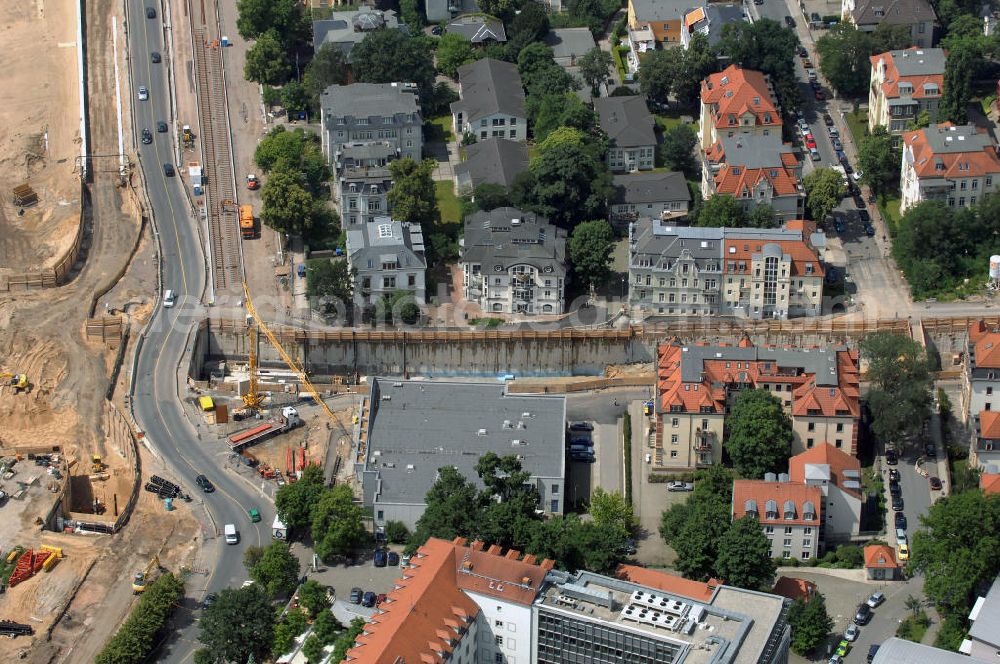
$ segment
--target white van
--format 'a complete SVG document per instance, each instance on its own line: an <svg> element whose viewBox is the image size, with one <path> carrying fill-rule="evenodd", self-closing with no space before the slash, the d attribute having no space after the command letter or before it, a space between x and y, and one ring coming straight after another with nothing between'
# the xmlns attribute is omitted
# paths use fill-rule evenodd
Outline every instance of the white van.
<svg viewBox="0 0 1000 664"><path fill-rule="evenodd" d="M165 291L163 301L163 306L166 308L170 308L174 306L175 302L175 292L169 289Z"/></svg>
<svg viewBox="0 0 1000 664"><path fill-rule="evenodd" d="M234 524L225 524L224 529L224 534L226 543L229 544L234 545L239 543L239 536L237 532L236 528Z"/></svg>

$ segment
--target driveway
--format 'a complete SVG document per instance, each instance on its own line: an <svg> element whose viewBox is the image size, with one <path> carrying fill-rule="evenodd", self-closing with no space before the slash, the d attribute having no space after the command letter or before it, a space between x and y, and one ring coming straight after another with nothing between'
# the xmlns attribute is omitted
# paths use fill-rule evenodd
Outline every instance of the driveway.
<svg viewBox="0 0 1000 664"><path fill-rule="evenodd" d="M639 532L636 537L637 549L636 559L643 564L653 566L663 566L672 565L676 560L676 553L660 538L659 529L662 513L672 505L684 502L691 493L679 492L668 492L665 483L650 483L648 479L650 467L645 461L645 455L652 452L649 442L649 418L643 414L643 401L633 401L629 407L632 423L632 466L633 504L639 523Z"/></svg>

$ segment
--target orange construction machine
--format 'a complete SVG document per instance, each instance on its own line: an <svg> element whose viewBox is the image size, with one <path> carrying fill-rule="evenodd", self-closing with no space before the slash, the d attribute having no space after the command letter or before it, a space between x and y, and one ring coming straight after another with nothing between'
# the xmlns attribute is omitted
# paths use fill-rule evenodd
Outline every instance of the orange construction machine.
<svg viewBox="0 0 1000 664"><path fill-rule="evenodd" d="M251 205L240 205L240 225L242 237L245 239L254 239L256 236L254 219L252 207Z"/></svg>

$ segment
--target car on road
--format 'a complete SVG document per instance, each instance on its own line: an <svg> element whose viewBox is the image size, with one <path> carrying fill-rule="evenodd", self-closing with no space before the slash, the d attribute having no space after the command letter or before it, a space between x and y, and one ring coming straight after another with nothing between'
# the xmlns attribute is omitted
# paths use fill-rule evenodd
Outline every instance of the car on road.
<svg viewBox="0 0 1000 664"><path fill-rule="evenodd" d="M898 457L895 451L890 449L885 452L885 457L887 465L893 466L898 464Z"/></svg>
<svg viewBox="0 0 1000 664"><path fill-rule="evenodd" d="M138 88L138 98L140 101L144 101L148 100L149 95L148 90L145 85Z"/></svg>
<svg viewBox="0 0 1000 664"><path fill-rule="evenodd" d="M623 544L622 549L626 555L635 555L637 552L637 548L635 540L631 538L627 538Z"/></svg>
<svg viewBox="0 0 1000 664"><path fill-rule="evenodd" d="M824 101L826 97L825 96L824 92L820 89L816 89L814 93L814 96L817 101Z"/></svg>
<svg viewBox="0 0 1000 664"><path fill-rule="evenodd" d="M585 463L596 463L596 457L592 450L588 452L584 451L582 452L571 452L570 456L572 461L580 462Z"/></svg>
<svg viewBox="0 0 1000 664"><path fill-rule="evenodd" d="M869 648L866 661L870 664L874 659L880 647L880 644L872 644Z"/></svg>
<svg viewBox="0 0 1000 664"><path fill-rule="evenodd" d="M404 567L408 566L412 557L411 554L408 554L404 553L400 560L400 564Z"/></svg>
<svg viewBox="0 0 1000 664"><path fill-rule="evenodd" d="M839 655L845 658L850 649L850 642L846 640L841 640L838 644L835 654Z"/></svg>
<svg viewBox="0 0 1000 664"><path fill-rule="evenodd" d="M808 52L805 47L799 45L798 50L798 54L800 58L804 58L808 57Z"/></svg>
<svg viewBox="0 0 1000 664"><path fill-rule="evenodd" d="M821 156L818 151L815 147L809 149L810 156L813 161L821 161Z"/></svg>
<svg viewBox="0 0 1000 664"><path fill-rule="evenodd" d="M817 149L817 145L815 141L813 140L807 140L805 144L807 148L811 151L812 150Z"/></svg>
<svg viewBox="0 0 1000 664"><path fill-rule="evenodd" d="M145 9L147 19L152 19L156 18L156 13L155 9L151 6L147 6Z"/></svg>
<svg viewBox="0 0 1000 664"><path fill-rule="evenodd" d="M896 528L895 533L896 538L897 542L908 543L908 537L904 529L900 528Z"/></svg>
<svg viewBox="0 0 1000 664"><path fill-rule="evenodd" d="M843 664L844 660L842 657L834 653L828 660L827 664Z"/></svg>
<svg viewBox="0 0 1000 664"><path fill-rule="evenodd" d="M172 177L175 175L175 171L173 165L169 163L165 163L163 166L164 173L166 177Z"/></svg>
<svg viewBox="0 0 1000 664"><path fill-rule="evenodd" d="M398 553L394 552L389 552L387 556L387 561L388 565L393 566L398 566L400 562L400 557Z"/></svg>
<svg viewBox="0 0 1000 664"><path fill-rule="evenodd" d="M860 182L863 176L863 171L861 170L856 170L852 176L854 180Z"/></svg>
<svg viewBox="0 0 1000 664"><path fill-rule="evenodd" d="M831 143L834 149L837 150L842 150L843 146L839 139L835 137L831 137Z"/></svg>
<svg viewBox="0 0 1000 664"><path fill-rule="evenodd" d="M901 495L901 485L897 482L890 481L889 485L890 495L894 497Z"/></svg>
<svg viewBox="0 0 1000 664"><path fill-rule="evenodd" d="M811 83L818 80L817 74L816 74L815 70L808 68L811 65L806 65L804 61L803 64L807 68L806 70L807 78Z"/></svg>
<svg viewBox="0 0 1000 664"><path fill-rule="evenodd" d="M202 599L202 608L207 609L217 600L218 596L216 593L209 593Z"/></svg>
<svg viewBox="0 0 1000 664"><path fill-rule="evenodd" d="M215 490L215 488L211 481L203 474L201 474L196 477L196 484L202 489L204 493L213 493Z"/></svg>
<svg viewBox="0 0 1000 664"><path fill-rule="evenodd" d="M803 67L808 68L806 69L813 67L813 63L811 62L810 58L807 57L802 60Z"/></svg>
<svg viewBox="0 0 1000 664"><path fill-rule="evenodd" d="M441 26L440 25L436 25L431 28L431 34L436 36L440 36L442 34L443 30Z"/></svg>
<svg viewBox="0 0 1000 664"><path fill-rule="evenodd" d="M898 547L897 557L899 561L908 561L910 554L908 544L904 543L900 543Z"/></svg>
<svg viewBox="0 0 1000 664"><path fill-rule="evenodd" d="M808 142L811 142L815 140L814 135L810 132L812 131L808 131L803 134L803 139Z"/></svg>
<svg viewBox="0 0 1000 664"><path fill-rule="evenodd" d="M936 458L936 445L932 442L927 442L924 447L925 455L931 458Z"/></svg>
<svg viewBox="0 0 1000 664"><path fill-rule="evenodd" d="M157 124L157 132L159 133L163 133L167 132L168 127L166 122L162 121L158 121Z"/></svg>
<svg viewBox="0 0 1000 664"><path fill-rule="evenodd" d="M868 211L864 206L858 208L858 213L860 220L866 224L870 225L871 219L870 213Z"/></svg>
<svg viewBox="0 0 1000 664"><path fill-rule="evenodd" d="M593 443L591 439L587 437L574 437L570 439L570 447L583 448L593 448Z"/></svg>
<svg viewBox="0 0 1000 664"><path fill-rule="evenodd" d="M828 126L827 130L829 135L832 137L839 137L839 132L836 127L832 126Z"/></svg>
<svg viewBox="0 0 1000 664"><path fill-rule="evenodd" d="M890 481L899 481L900 477L899 471L894 468L889 470L889 477Z"/></svg>
<svg viewBox="0 0 1000 664"><path fill-rule="evenodd" d="M837 155L838 160L844 169L847 174L851 174L853 172L853 168L850 164L845 154L838 152Z"/></svg>
<svg viewBox="0 0 1000 664"><path fill-rule="evenodd" d="M152 141L152 134L148 128L144 128L142 131L142 137L141 139L143 144L150 144Z"/></svg>
<svg viewBox="0 0 1000 664"><path fill-rule="evenodd" d="M897 529L906 529L907 525L907 520L905 514L901 512L896 512L894 519L894 524Z"/></svg>
<svg viewBox="0 0 1000 664"><path fill-rule="evenodd" d="M866 601L866 605L872 609L876 608L882 604L885 600L885 595L881 592L874 592Z"/></svg>
<svg viewBox="0 0 1000 664"><path fill-rule="evenodd" d="M823 117L824 123L827 127L833 127L834 123L833 119L829 113L824 113L822 117Z"/></svg>
<svg viewBox="0 0 1000 664"><path fill-rule="evenodd" d="M865 224L864 228L865 234L869 237L875 237L875 228L870 222Z"/></svg>
<svg viewBox="0 0 1000 664"><path fill-rule="evenodd" d="M351 588L350 597L350 601L355 604L360 604L362 599L363 593L362 589L358 587Z"/></svg>
<svg viewBox="0 0 1000 664"><path fill-rule="evenodd" d="M861 209L865 208L865 203L859 192L856 191L852 196L854 204L856 208Z"/></svg>
<svg viewBox="0 0 1000 664"><path fill-rule="evenodd" d="M374 567L385 567L387 564L387 555L385 550L381 549L376 549L374 553L373 561Z"/></svg>
<svg viewBox="0 0 1000 664"><path fill-rule="evenodd" d="M682 492L693 491L694 487L693 483L686 482L680 481L672 481L667 484L667 490L671 492Z"/></svg>
<svg viewBox="0 0 1000 664"><path fill-rule="evenodd" d="M860 626L867 624L870 621L873 614L871 607L866 603L860 604L855 616L854 617L854 623Z"/></svg>
<svg viewBox="0 0 1000 664"><path fill-rule="evenodd" d="M569 431L580 432L590 432L594 430L594 426L591 422L583 421L576 421L570 423L568 427Z"/></svg>
<svg viewBox="0 0 1000 664"><path fill-rule="evenodd" d="M844 634L844 640L851 642L855 642L860 634L860 629L858 626L851 624L847 628Z"/></svg>
<svg viewBox="0 0 1000 664"><path fill-rule="evenodd" d="M903 499L901 495L892 496L891 504L893 511L900 512L904 510L904 503Z"/></svg>
<svg viewBox="0 0 1000 664"><path fill-rule="evenodd" d="M790 16L786 15L784 18L784 21L787 27L791 28L795 28L796 25L794 19Z"/></svg>
<svg viewBox="0 0 1000 664"><path fill-rule="evenodd" d="M834 223L835 230L838 234L842 234L845 230L846 227L843 219L839 217L836 217Z"/></svg>
<svg viewBox="0 0 1000 664"><path fill-rule="evenodd" d="M941 479L935 476L931 476L929 479L929 485L932 490L941 490L942 486L942 482Z"/></svg>
<svg viewBox="0 0 1000 664"><path fill-rule="evenodd" d="M817 23L821 22L822 20L821 16L816 12L812 12L810 15L810 20Z"/></svg>
<svg viewBox="0 0 1000 664"><path fill-rule="evenodd" d="M152 52L151 55L151 62L155 64L161 62L161 56L159 52Z"/></svg>
<svg viewBox="0 0 1000 664"><path fill-rule="evenodd" d="M361 604L366 607L371 608L375 606L377 597L375 593L371 591L366 591L362 598Z"/></svg>

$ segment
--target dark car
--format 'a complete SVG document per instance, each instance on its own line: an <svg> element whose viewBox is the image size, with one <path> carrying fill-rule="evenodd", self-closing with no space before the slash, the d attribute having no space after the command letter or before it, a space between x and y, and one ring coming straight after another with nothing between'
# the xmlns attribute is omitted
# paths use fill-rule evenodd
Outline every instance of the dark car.
<svg viewBox="0 0 1000 664"><path fill-rule="evenodd" d="M635 540L631 538L627 538L622 546L622 550L628 555L634 555L637 553L637 549Z"/></svg>
<svg viewBox="0 0 1000 664"><path fill-rule="evenodd" d="M589 432L594 430L594 426L592 423L584 421L578 421L572 422L568 425L568 430L575 432Z"/></svg>
<svg viewBox="0 0 1000 664"><path fill-rule="evenodd" d="M886 450L885 457L887 465L893 466L898 464L898 458L897 453L893 450Z"/></svg>
<svg viewBox="0 0 1000 664"><path fill-rule="evenodd" d="M798 54L800 58L804 58L808 57L808 52L805 47L799 45L798 50Z"/></svg>
<svg viewBox="0 0 1000 664"><path fill-rule="evenodd" d="M162 121L158 121L157 124L157 132L159 133L163 133L167 132L168 128L168 126L166 122Z"/></svg>
<svg viewBox="0 0 1000 664"><path fill-rule="evenodd" d="M874 226L870 223L866 223L864 227L865 234L869 237L875 237L875 230Z"/></svg>
<svg viewBox="0 0 1000 664"><path fill-rule="evenodd" d="M905 530L907 526L907 520L905 514L901 512L896 512L894 519L894 524L897 529L901 528Z"/></svg>
<svg viewBox="0 0 1000 664"><path fill-rule="evenodd" d="M936 447L933 442L929 442L925 444L925 456L932 458L936 458Z"/></svg>
<svg viewBox="0 0 1000 664"><path fill-rule="evenodd" d="M398 566L400 561L400 557L398 553L394 552L389 552L387 558L388 565L393 566Z"/></svg>
<svg viewBox="0 0 1000 664"><path fill-rule="evenodd" d="M370 608L375 606L377 597L374 592L369 591L364 593L361 603L364 606Z"/></svg>
<svg viewBox="0 0 1000 664"><path fill-rule="evenodd" d="M889 469L889 476L890 482L898 482L900 478L900 472L896 469Z"/></svg>
<svg viewBox="0 0 1000 664"><path fill-rule="evenodd" d="M203 599L202 604L203 609L207 609L217 600L218 596L216 593L208 593Z"/></svg>
<svg viewBox="0 0 1000 664"><path fill-rule="evenodd" d="M846 156L847 155L839 155L838 159L840 160L841 165L845 170L845 172L849 175L853 173L853 168L850 164Z"/></svg>
<svg viewBox="0 0 1000 664"><path fill-rule="evenodd" d="M843 218L837 217L834 222L835 231L839 234L843 233L846 227Z"/></svg>
<svg viewBox="0 0 1000 664"><path fill-rule="evenodd" d="M898 481L890 481L889 485L890 495L895 497L901 495L901 486Z"/></svg>
<svg viewBox="0 0 1000 664"><path fill-rule="evenodd" d="M442 27L440 25L436 25L431 28L431 34L437 36L441 35L443 31Z"/></svg>
<svg viewBox="0 0 1000 664"><path fill-rule="evenodd" d="M855 188L855 193L853 196L853 201L857 209L865 209L865 203L861 195L860 195ZM853 186L853 181L851 183Z"/></svg>
<svg viewBox="0 0 1000 664"><path fill-rule="evenodd" d="M839 280L839 274L835 267L828 267L826 273L825 278L826 284L836 284Z"/></svg>
<svg viewBox="0 0 1000 664"><path fill-rule="evenodd" d="M814 96L817 101L824 101L826 97L825 96L824 92L820 89L816 89L814 93Z"/></svg>
<svg viewBox="0 0 1000 664"><path fill-rule="evenodd" d="M859 217L866 225L870 225L871 219L870 214L867 209L862 207L858 209L858 213Z"/></svg>
<svg viewBox="0 0 1000 664"><path fill-rule="evenodd" d="M581 448L579 447L593 448L593 443L591 439L586 437L574 437L570 439L569 444L571 448L574 447Z"/></svg>
<svg viewBox="0 0 1000 664"><path fill-rule="evenodd" d="M810 15L810 19L815 22L819 22L822 20L820 15L816 12L812 12Z"/></svg>
<svg viewBox="0 0 1000 664"><path fill-rule="evenodd" d="M935 476L929 478L930 489L935 490L941 490L942 486L941 479Z"/></svg>
<svg viewBox="0 0 1000 664"><path fill-rule="evenodd" d="M196 482L199 487L206 493L211 493L215 491L215 487L211 482L204 474L196 476Z"/></svg>
<svg viewBox="0 0 1000 664"><path fill-rule="evenodd" d="M142 135L141 139L143 144L150 144L152 141L152 134L148 128L144 128L142 131Z"/></svg>
<svg viewBox="0 0 1000 664"><path fill-rule="evenodd" d="M903 511L904 507L904 503L901 495L893 495L891 503L892 509L897 512Z"/></svg>
<svg viewBox="0 0 1000 664"><path fill-rule="evenodd" d="M787 27L792 28L794 28L796 24L795 23L794 19L790 16L785 15L787 16L784 17L784 21Z"/></svg>
<svg viewBox="0 0 1000 664"><path fill-rule="evenodd" d="M854 618L854 623L860 626L867 624L870 621L873 614L872 609L866 604L861 604L858 608L857 612Z"/></svg>
<svg viewBox="0 0 1000 664"><path fill-rule="evenodd" d="M173 177L175 174L174 165L167 163L163 164L164 173L166 177Z"/></svg>
<svg viewBox="0 0 1000 664"><path fill-rule="evenodd" d="M160 63L161 61L161 56L159 52L152 52L151 55L151 59L152 63Z"/></svg>
<svg viewBox="0 0 1000 664"><path fill-rule="evenodd" d="M867 662L870 664L874 659L880 647L880 644L871 644L867 656Z"/></svg>
<svg viewBox="0 0 1000 664"><path fill-rule="evenodd" d="M152 19L156 18L156 12L154 8L150 6L149 6L145 8L147 18Z"/></svg>
<svg viewBox="0 0 1000 664"><path fill-rule="evenodd" d="M381 549L376 549L374 553L373 564L377 567L385 567L387 563L387 555L385 550Z"/></svg>
<svg viewBox="0 0 1000 664"><path fill-rule="evenodd" d="M586 463L596 463L596 458L593 452L572 452L571 455L571 460L574 461Z"/></svg>
<svg viewBox="0 0 1000 664"><path fill-rule="evenodd" d="M350 597L350 601L355 604L361 603L363 593L362 589L358 587L351 588Z"/></svg>
<svg viewBox="0 0 1000 664"><path fill-rule="evenodd" d="M842 150L842 145L839 139L837 138L831 138L831 143L834 149L837 150Z"/></svg>
<svg viewBox="0 0 1000 664"><path fill-rule="evenodd" d="M834 123L833 119L828 113L824 113L823 115L823 119L826 126L830 127L834 125Z"/></svg>

